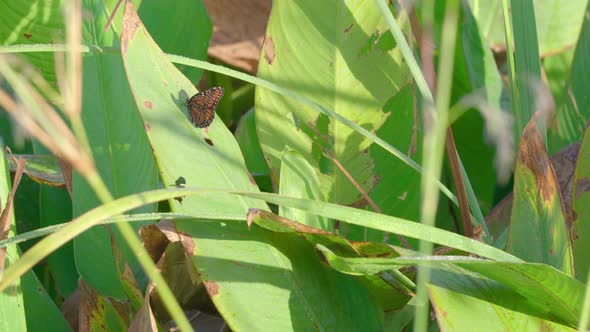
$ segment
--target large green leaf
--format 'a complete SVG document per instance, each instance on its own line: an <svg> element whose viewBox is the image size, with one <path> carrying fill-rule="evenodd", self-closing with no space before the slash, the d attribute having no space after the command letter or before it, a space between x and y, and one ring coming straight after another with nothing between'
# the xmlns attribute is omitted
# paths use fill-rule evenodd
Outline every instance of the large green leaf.
<svg viewBox="0 0 590 332"><path fill-rule="evenodd" d="M240 118L236 129L234 135L241 150L248 170L262 191L272 192L272 182L270 176L270 172L263 155L256 130L255 119L255 113L254 109L251 109Z"/></svg>
<svg viewBox="0 0 590 332"><path fill-rule="evenodd" d="M249 208L267 209L266 204L258 200L212 192L200 197L193 196L171 201L170 206L174 212L191 214L207 212L225 220L220 221L206 220L177 221L178 230L193 238L194 246L192 261L218 310L233 330L301 330L324 329L343 330L380 329L382 323L380 310L370 299L366 290L350 277L344 278L320 263L310 244L289 234L280 236L255 226L249 231L246 224L232 222L230 216L245 216ZM122 50L127 76L159 167L163 185L167 188L183 181L187 186L249 191L257 191L257 187L251 183L238 146L232 135L218 118L205 130L196 128L188 121L184 100L196 92L194 87L168 60L147 33L131 5L127 4L122 42Z"/></svg>
<svg viewBox="0 0 590 332"><path fill-rule="evenodd" d="M538 101L535 95L535 91L531 87L541 80L541 71L539 55L539 45L537 36L536 21L535 15L531 15L534 11L533 0L510 0L510 16L507 21L511 22L512 30L509 35L513 35L513 47L508 49L508 53L513 52L513 56L509 58L514 60L509 62L511 67L510 74L512 109L515 121L515 142L518 142L526 126L533 116L534 112L541 106L534 104ZM546 141L546 129L544 126L538 128L544 141Z"/></svg>
<svg viewBox="0 0 590 332"><path fill-rule="evenodd" d="M27 331L71 331L71 328L66 321L62 313L47 293L45 289L32 270L21 277L24 305L26 313L27 325ZM18 331L18 329L11 330ZM5 330L9 331L12 329Z"/></svg>
<svg viewBox="0 0 590 332"><path fill-rule="evenodd" d="M114 54L87 54L83 59L83 90L82 117L97 169L114 197L118 197L158 187L158 180L154 160L130 90L126 80L121 56ZM124 299L125 295L117 276L112 253L109 235L105 227L91 229L74 240L76 263L79 272L86 282L103 294L119 299ZM84 10L91 14L91 19L84 22L83 33L85 43L114 47L118 46L117 35L114 31L121 25L115 20L112 28L105 32L103 30L108 18L105 8L114 8L116 0L109 1L105 3L86 0ZM79 215L99 204L96 195L83 178L75 174L73 184L75 194L73 198L74 215ZM122 249L134 272L138 273L140 268L117 230L113 230ZM156 205L152 204L138 209L138 212L155 212ZM133 225L137 230L142 225L137 223Z"/></svg>
<svg viewBox="0 0 590 332"><path fill-rule="evenodd" d="M369 151L371 158L379 162L375 164L375 173L383 175L375 187L370 193L371 197L384 213L411 220L418 220L420 199L418 187L420 179L420 174L410 168L394 156L377 145L371 145ZM376 133L379 137L405 150L410 157L418 158L422 155L421 151L422 123L418 111L414 106L414 97L415 89L411 84L407 84L394 96L388 100L383 109L401 121L386 121ZM382 237L376 236L377 232L369 232L365 240L381 241ZM416 119L417 123L412 123L412 119Z"/></svg>
<svg viewBox="0 0 590 332"><path fill-rule="evenodd" d="M311 166L300 154L286 147L281 156L280 186L279 189L281 195L313 199L318 200L322 200L320 189L319 179ZM331 221L325 218L312 214L308 214L304 211L293 209L286 207L279 207L279 214L283 217L298 221L300 223L327 231L333 231L333 225Z"/></svg>
<svg viewBox="0 0 590 332"><path fill-rule="evenodd" d="M538 331L542 330L559 331L574 331L574 329L549 321L500 306L488 301L493 298L493 292L498 292L498 295L502 296L498 289L487 280L469 275L438 270L433 270L432 282L428 286L431 302L436 315L439 326L442 331L464 331L471 330L474 326L478 326L478 331ZM470 287L475 294L465 294L463 290ZM480 323L485 316L485 324ZM519 297L516 301L522 301Z"/></svg>
<svg viewBox="0 0 590 332"><path fill-rule="evenodd" d="M392 145L414 157L421 136L412 128L421 128L415 121L412 90L405 86L410 77L395 43L374 3L369 1L282 1L274 3L268 25L263 54L259 67L259 76L282 85L334 111L368 130L379 133ZM315 170L320 180L324 196L330 201L342 204L367 204L353 184L322 149L327 149L366 193L375 190L371 197L384 212L414 219L418 218L418 194L416 190L419 178L415 172L388 154L374 151L369 141L348 127L315 112L311 108L263 89L257 89L256 106L257 128L263 150L273 172L277 174L280 167L280 154L284 146L288 146L301 154ZM353 238L362 239L373 235L351 230L342 230ZM391 108L392 101L404 87L407 91L395 102L405 107ZM372 232L382 239L382 233ZM396 183L386 182L394 177Z"/></svg>
<svg viewBox="0 0 590 332"><path fill-rule="evenodd" d="M58 224L66 222L72 219L72 200L66 188L57 188L46 185L40 187L39 199L40 215L40 228ZM69 242L61 248L50 255L47 259L47 265L50 273L61 296L66 298L72 294L77 287L79 275L76 269L74 258L73 243ZM49 151L39 143L35 142L34 147L36 154L48 157L55 161L54 171L63 177L61 170L52 156L48 155Z"/></svg>
<svg viewBox="0 0 590 332"><path fill-rule="evenodd" d="M525 128L519 145L515 172L514 189L514 197L511 218L510 229L507 242L507 251L527 261L532 262L546 263L573 276L573 260L570 239L563 212L559 187L555 174L548 157L541 137L536 126L536 117L534 117Z"/></svg>
<svg viewBox="0 0 590 332"><path fill-rule="evenodd" d="M460 256L430 256L426 257L404 256L397 258L349 258L340 256L323 246L317 245L318 249L332 267L342 272L356 275L373 274L405 266L423 264L436 268L431 284L484 300L506 308L571 326L576 326L582 307L584 292L584 285L572 278L548 265L531 263L496 262Z"/></svg>

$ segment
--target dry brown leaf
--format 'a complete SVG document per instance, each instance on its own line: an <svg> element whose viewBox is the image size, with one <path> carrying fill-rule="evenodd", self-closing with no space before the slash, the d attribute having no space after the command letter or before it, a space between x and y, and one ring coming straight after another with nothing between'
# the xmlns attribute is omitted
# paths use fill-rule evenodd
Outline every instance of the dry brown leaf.
<svg viewBox="0 0 590 332"><path fill-rule="evenodd" d="M213 34L208 52L209 56L246 71L252 74L256 73L271 7L273 0L203 0L213 24Z"/></svg>
<svg viewBox="0 0 590 332"><path fill-rule="evenodd" d="M70 195L70 197L72 197L73 189L72 171L72 167L69 163L64 160L60 158L58 158L58 160L62 173L65 185Z"/></svg>
<svg viewBox="0 0 590 332"><path fill-rule="evenodd" d="M61 311L64 317L70 326L74 331L78 331L79 325L79 311L80 305L81 293L79 288L77 288L63 303L61 307Z"/></svg>
<svg viewBox="0 0 590 332"><path fill-rule="evenodd" d="M158 331L157 324L152 310L150 304L149 298L153 292L154 286L153 284L149 284L147 288L145 298L143 304L141 308L135 316L132 322L129 327L128 332L146 332L151 331L155 332Z"/></svg>

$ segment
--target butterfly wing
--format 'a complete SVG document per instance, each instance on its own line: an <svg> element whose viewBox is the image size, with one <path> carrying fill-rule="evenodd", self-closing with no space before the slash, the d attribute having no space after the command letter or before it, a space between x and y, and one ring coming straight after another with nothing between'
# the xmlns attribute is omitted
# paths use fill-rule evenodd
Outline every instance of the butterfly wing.
<svg viewBox="0 0 590 332"><path fill-rule="evenodd" d="M191 116L192 121L195 126L199 128L204 128L209 126L215 117L215 110L221 98L224 94L223 88L219 87L214 87L207 90L199 92L189 99L188 105L188 110Z"/></svg>

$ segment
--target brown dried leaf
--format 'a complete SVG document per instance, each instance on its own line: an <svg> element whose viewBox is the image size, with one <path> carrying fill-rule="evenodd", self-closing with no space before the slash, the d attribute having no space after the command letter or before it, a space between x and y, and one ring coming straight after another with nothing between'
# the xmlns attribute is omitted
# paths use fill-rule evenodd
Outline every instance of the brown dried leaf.
<svg viewBox="0 0 590 332"><path fill-rule="evenodd" d="M170 242L167 238L165 234L159 229L157 225L153 224L150 225L142 226L139 231L142 243L144 247L154 262L158 261L164 252L166 247Z"/></svg>
<svg viewBox="0 0 590 332"><path fill-rule="evenodd" d="M72 168L71 164L70 164L64 160L58 158L58 160L60 167L62 171L62 174L65 185L70 195L70 197L72 197L73 189L72 172Z"/></svg>
<svg viewBox="0 0 590 332"><path fill-rule="evenodd" d="M177 241L169 244L157 264L166 282L172 287L172 292L184 310L192 309L200 309L210 306L210 300L199 281L189 256L187 256L185 249L181 242ZM162 303L156 288L151 297L151 302L154 313L159 320L166 320L170 319L167 311Z"/></svg>
<svg viewBox="0 0 590 332"><path fill-rule="evenodd" d="M204 4L213 23L213 35L208 52L209 56L220 60L235 67L241 68L250 73L255 74L257 70L260 55L272 2L271 0L204 0Z"/></svg>
<svg viewBox="0 0 590 332"><path fill-rule="evenodd" d="M153 284L149 284L147 288L145 298L143 304L141 308L135 316L132 322L129 327L128 332L147 332L151 331L155 332L158 331L157 324L152 310L150 304L149 298L153 292L154 286Z"/></svg>
<svg viewBox="0 0 590 332"><path fill-rule="evenodd" d="M74 331L78 331L79 325L79 312L81 297L80 289L78 287L63 303L61 307L61 311L64 317L70 326Z"/></svg>

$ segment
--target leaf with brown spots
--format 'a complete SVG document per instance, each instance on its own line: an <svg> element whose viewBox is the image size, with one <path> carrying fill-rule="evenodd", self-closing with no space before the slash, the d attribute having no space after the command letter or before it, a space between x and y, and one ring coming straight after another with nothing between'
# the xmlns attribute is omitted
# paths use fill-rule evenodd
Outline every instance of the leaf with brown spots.
<svg viewBox="0 0 590 332"><path fill-rule="evenodd" d="M524 129L518 149L514 183L514 197L509 235L508 234L507 251L527 261L532 262L546 263L570 275L574 274L571 244L562 205L558 182L546 152L544 144L537 128L535 116Z"/></svg>
<svg viewBox="0 0 590 332"><path fill-rule="evenodd" d="M564 148L552 156L550 160L557 178L563 201L564 211L568 225L573 220L572 201L572 188L574 173L580 147L578 142ZM486 222L494 240L500 238L502 234L509 226L513 200L513 194L512 192L496 205L486 218ZM500 248L505 247L500 242Z"/></svg>
<svg viewBox="0 0 590 332"><path fill-rule="evenodd" d="M79 332L102 331L108 330L113 331L123 331L127 329L127 323L125 317L129 317L129 312L125 310L124 306L111 299L108 299L99 294L82 279L79 282L80 295Z"/></svg>
<svg viewBox="0 0 590 332"><path fill-rule="evenodd" d="M265 58L269 65L273 63L275 57L275 53L274 44L272 38L269 36L267 36L264 41L263 46Z"/></svg>

